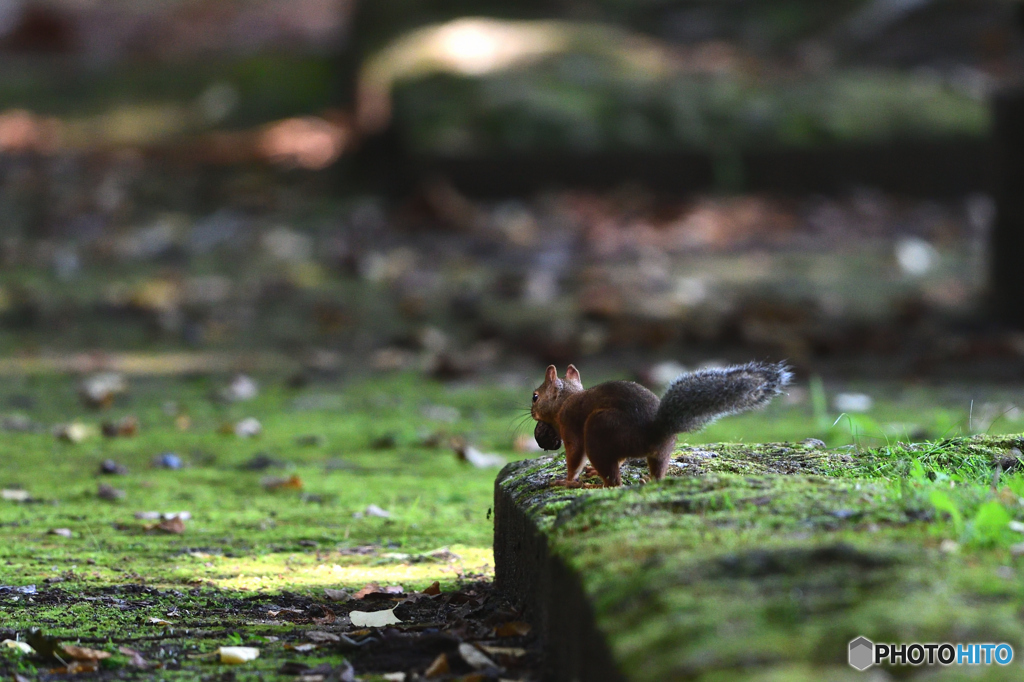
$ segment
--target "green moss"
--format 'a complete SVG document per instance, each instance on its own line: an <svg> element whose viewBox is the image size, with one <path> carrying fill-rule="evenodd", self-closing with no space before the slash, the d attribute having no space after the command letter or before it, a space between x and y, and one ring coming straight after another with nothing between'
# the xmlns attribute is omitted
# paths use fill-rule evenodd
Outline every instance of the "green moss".
<svg viewBox="0 0 1024 682"><path fill-rule="evenodd" d="M507 406L520 396L512 391L485 386L450 388L405 374L344 384L315 384L301 392L284 388L284 377L261 376L262 394L251 402L224 404L209 399L224 385L224 379L132 379L130 393L108 411L93 412L80 405L73 378L40 376L9 379L0 390L0 402L32 405L22 412L39 425L39 432L6 432L0 440L0 488L25 488L33 502L0 501L0 585L37 585L37 596L0 591L0 631L38 628L65 639L92 638L91 646L116 651L105 638L147 637L134 646L159 662L184 668L161 670L161 679L190 679L227 672L228 668L188 657L232 642L261 647L261 658L236 673L240 676L276 670L285 656L294 657L283 645L302 642L302 631L318 628L315 624L294 625L284 616L269 616L266 608L290 594L324 604L323 588L360 588L372 581L418 590L438 580L443 588L493 573L491 508L495 469L478 469L459 461L450 447L425 446L424 437L437 433L464 434L480 448L514 458ZM92 427L131 414L139 419L137 437L106 439L97 434L75 445L58 441L48 430L54 424L76 419ZM146 531L135 513L189 511L183 535ZM221 426L251 416L263 423L261 436L250 439L219 433ZM260 483L263 476L300 477L303 490L268 490ZM151 459L164 451L177 453L187 465L178 470L155 468ZM457 409L454 423L424 417L425 407L439 405ZM100 476L99 464L108 457L129 468L126 476ZM0 677L31 663L12 654L2 654ZM111 503L96 496L100 482L125 491L125 498ZM252 472L244 465L260 452L282 465ZM364 513L370 503L386 509L391 518L377 518ZM188 413L192 425L184 432L175 426L176 413ZM395 447L373 448L372 443L388 434ZM71 538L49 534L52 529L69 529ZM344 656L336 650L325 657L336 662ZM443 546L452 554L429 556ZM351 551L370 546L369 554Z"/></svg>
<svg viewBox="0 0 1024 682"><path fill-rule="evenodd" d="M1024 642L1024 582L1012 546L1024 537L1010 530L1009 519L1024 519L1024 477L998 471L1015 467L1011 449L1019 446L1019 436L979 436L922 444L900 444L861 452L792 444L720 445L680 448L664 482L611 489L551 491L545 479L563 475L562 460L553 456L528 472L508 472L503 484L548 536L550 546L581 578L617 661L630 680L691 679L695 680L852 679L846 660L846 644L861 635L880 642L1009 642L1018 650ZM645 469L642 462L629 462L623 480L638 481ZM1015 679L1016 671L992 668L984 679ZM956 677L956 670L933 670L943 679ZM893 669L900 678L913 669Z"/></svg>

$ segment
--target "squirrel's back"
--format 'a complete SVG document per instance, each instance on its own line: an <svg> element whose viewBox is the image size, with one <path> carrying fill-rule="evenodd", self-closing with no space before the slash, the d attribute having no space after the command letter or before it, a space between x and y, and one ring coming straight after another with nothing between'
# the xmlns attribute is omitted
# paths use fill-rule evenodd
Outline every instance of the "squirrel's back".
<svg viewBox="0 0 1024 682"><path fill-rule="evenodd" d="M656 395L642 385L627 381L611 381L596 385L569 397L562 411L562 422L584 420L592 413L604 409L614 409L622 411L630 421L639 426L649 426L653 424L661 401Z"/></svg>

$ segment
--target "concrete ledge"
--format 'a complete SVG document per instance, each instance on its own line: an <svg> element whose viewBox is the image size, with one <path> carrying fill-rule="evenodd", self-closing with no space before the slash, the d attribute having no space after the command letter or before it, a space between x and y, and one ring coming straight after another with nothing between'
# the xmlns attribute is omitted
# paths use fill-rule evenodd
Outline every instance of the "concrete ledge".
<svg viewBox="0 0 1024 682"><path fill-rule="evenodd" d="M846 661L848 643L861 635L875 642L1008 642L1024 658L1024 568L1009 547L1022 537L1010 530L1005 518L1024 518L1024 486L1012 481L994 492L987 483L951 483L950 475L987 481L1014 467L1013 450L1022 444L1019 437L980 437L933 444L903 445L859 453L788 444L700 446L679 449L666 481L642 485L643 463L626 463L623 488L595 490L549 488L550 480L563 475L564 459L557 455L511 464L497 478L495 498L495 552L497 585L527 607L528 616L545 636L551 680L660 682L664 680L864 680ZM943 667L893 670L899 677L914 672L945 679L982 671L986 680L1019 679L1019 659L1012 666L973 671ZM936 495L946 495L961 511L967 524L956 523L936 507ZM997 526L982 533L984 511L1001 515Z"/></svg>
<svg viewBox="0 0 1024 682"><path fill-rule="evenodd" d="M550 680L606 680L610 682L625 682L625 677L618 671L602 634L596 629L593 612L577 575L556 555L550 553L547 539L527 514L517 504L515 496L501 484L516 472L529 466L532 462L528 460L511 464L502 470L495 487L495 542L496 582L501 590L514 597L527 608L527 617L546 637L546 668Z"/></svg>

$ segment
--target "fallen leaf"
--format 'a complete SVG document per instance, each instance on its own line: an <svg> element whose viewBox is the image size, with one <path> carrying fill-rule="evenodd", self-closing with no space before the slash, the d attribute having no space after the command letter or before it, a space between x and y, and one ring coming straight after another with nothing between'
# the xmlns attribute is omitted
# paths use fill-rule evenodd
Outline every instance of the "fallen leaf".
<svg viewBox="0 0 1024 682"><path fill-rule="evenodd" d="M374 504L371 504L366 507L365 514L368 516L383 518L391 518L391 513L378 506Z"/></svg>
<svg viewBox="0 0 1024 682"><path fill-rule="evenodd" d="M316 643L335 642L339 642L341 641L340 637L336 634L328 632L315 630L305 633L306 637L311 641Z"/></svg>
<svg viewBox="0 0 1024 682"><path fill-rule="evenodd" d="M284 648L296 651L302 653L308 652L316 649L317 645L313 643L294 644L286 643Z"/></svg>
<svg viewBox="0 0 1024 682"><path fill-rule="evenodd" d="M238 646L234 647L220 647L217 651L221 663L230 664L239 664L248 662L254 660L259 657L260 649L253 647L245 647Z"/></svg>
<svg viewBox="0 0 1024 682"><path fill-rule="evenodd" d="M27 490L17 489L2 489L0 492L0 498L10 501L21 502L29 501L31 498L30 494Z"/></svg>
<svg viewBox="0 0 1024 682"><path fill-rule="evenodd" d="M56 535L67 538L72 538L73 534L71 530L66 528L57 528L49 530L47 534L52 535Z"/></svg>
<svg viewBox="0 0 1024 682"><path fill-rule="evenodd" d="M477 644L478 647L487 654L497 656L521 657L526 655L526 649L518 647L502 647L490 646L482 644Z"/></svg>
<svg viewBox="0 0 1024 682"><path fill-rule="evenodd" d="M371 582L355 593L352 597L353 599L360 600L370 594L383 592L378 582Z"/></svg>
<svg viewBox="0 0 1024 682"><path fill-rule="evenodd" d="M320 617L316 617L312 619L312 622L319 625L323 625L332 623L336 620L336 616L332 610L323 607L319 607L324 610L324 616Z"/></svg>
<svg viewBox="0 0 1024 682"><path fill-rule="evenodd" d="M458 648L459 653L465 662L475 669L479 670L492 667L497 667L495 663L482 652L471 644L467 643L461 643Z"/></svg>
<svg viewBox="0 0 1024 682"><path fill-rule="evenodd" d="M104 483L99 483L97 490L97 496L101 499L112 501L120 500L126 497L126 492L123 490L114 488L114 487Z"/></svg>
<svg viewBox="0 0 1024 682"><path fill-rule="evenodd" d="M529 623L521 621L511 621L498 626L495 630L495 636L500 638L509 637L524 636L530 633L532 627Z"/></svg>
<svg viewBox="0 0 1024 682"><path fill-rule="evenodd" d="M372 612L353 611L349 614L352 625L356 627L382 627L402 622L394 613L393 609Z"/></svg>
<svg viewBox="0 0 1024 682"><path fill-rule="evenodd" d="M145 660L139 652L127 646L119 646L118 651L124 655L129 657L129 665L142 669L146 669L150 666L149 662Z"/></svg>
<svg viewBox="0 0 1024 682"><path fill-rule="evenodd" d="M6 639L0 642L0 647L17 650L25 654L31 654L36 652L30 645L24 642L8 639Z"/></svg>
<svg viewBox="0 0 1024 682"><path fill-rule="evenodd" d="M456 444L454 448L456 454L459 460L466 462L477 468L499 467L504 466L507 462L506 458L500 455L492 453L484 453L471 445Z"/></svg>
<svg viewBox="0 0 1024 682"><path fill-rule="evenodd" d="M324 590L325 596L331 601L342 602L349 601L353 596L346 590L342 590L326 588Z"/></svg>
<svg viewBox="0 0 1024 682"><path fill-rule="evenodd" d="M181 518L176 516L169 519L165 519L156 524L147 524L146 530L156 530L167 533L174 534L183 534L185 530L185 521Z"/></svg>
<svg viewBox="0 0 1024 682"><path fill-rule="evenodd" d="M53 433L56 438L63 441L76 444L81 442L93 434L92 428L79 422L74 422L67 424L62 424L54 427Z"/></svg>
<svg viewBox="0 0 1024 682"><path fill-rule="evenodd" d="M126 393L129 387L123 375L115 373L102 373L86 378L79 387L79 394L85 404L89 407L96 409L111 407L116 396Z"/></svg>
<svg viewBox="0 0 1024 682"><path fill-rule="evenodd" d="M65 644L60 647L63 653L68 657L81 661L96 661L109 658L113 655L109 652L88 648Z"/></svg>
<svg viewBox="0 0 1024 682"><path fill-rule="evenodd" d="M71 675L83 673L90 673L97 672L99 668L99 660L89 659L91 660L72 660L66 667L55 669L61 673Z"/></svg>
<svg viewBox="0 0 1024 682"><path fill-rule="evenodd" d="M261 434L262 428L261 424L257 419L250 417L237 422L233 427L233 431L236 436L246 438L255 437Z"/></svg>
<svg viewBox="0 0 1024 682"><path fill-rule="evenodd" d="M158 617L150 617L147 622L150 624L169 626L173 624L169 621L165 620Z"/></svg>
<svg viewBox="0 0 1024 682"><path fill-rule="evenodd" d="M407 676L405 672L396 672L392 673L386 673L382 675L383 679L389 682L405 682Z"/></svg>
<svg viewBox="0 0 1024 682"><path fill-rule="evenodd" d="M450 667L446 653L440 653L426 670L424 676L427 678L437 677L448 674L450 671Z"/></svg>
<svg viewBox="0 0 1024 682"><path fill-rule="evenodd" d="M129 473L128 468L111 459L105 459L101 464L99 473L106 475L125 475Z"/></svg>
<svg viewBox="0 0 1024 682"><path fill-rule="evenodd" d="M139 520L168 520L178 518L186 522L192 518L190 512L186 511L178 512L163 512L149 511L147 512L135 512L134 517ZM206 558L211 555L203 555L202 558ZM190 553L194 556L198 553Z"/></svg>
<svg viewBox="0 0 1024 682"><path fill-rule="evenodd" d="M181 469L184 465L184 463L180 456L173 452L163 452L153 458L152 463L153 467L174 470Z"/></svg>
<svg viewBox="0 0 1024 682"><path fill-rule="evenodd" d="M109 438L122 437L131 437L137 435L139 426L138 419L133 416L127 416L117 421L106 421L101 424L101 432L104 436Z"/></svg>
<svg viewBox="0 0 1024 682"><path fill-rule="evenodd" d="M439 581L434 581L431 585L423 590L422 593L428 595L432 596L439 595L441 592L439 585Z"/></svg>
<svg viewBox="0 0 1024 682"><path fill-rule="evenodd" d="M259 393L259 388L257 382L248 376L243 374L238 374L232 381L220 394L223 399L229 402L239 402L248 401L256 398Z"/></svg>
<svg viewBox="0 0 1024 682"><path fill-rule="evenodd" d="M279 477L265 477L261 480L261 484L267 491L278 490L303 490L303 480L297 475L293 475L287 478Z"/></svg>

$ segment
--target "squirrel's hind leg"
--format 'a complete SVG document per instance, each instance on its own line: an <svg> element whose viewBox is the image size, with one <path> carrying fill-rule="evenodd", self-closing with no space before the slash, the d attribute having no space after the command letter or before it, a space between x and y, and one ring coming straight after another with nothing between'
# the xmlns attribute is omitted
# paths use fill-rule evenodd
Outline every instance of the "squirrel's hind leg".
<svg viewBox="0 0 1024 682"><path fill-rule="evenodd" d="M606 409L593 412L587 419L585 427L585 439L586 455L606 486L612 487L621 485L620 460L642 454L633 451L633 445L626 436L630 431L630 425L627 416L617 409Z"/></svg>
<svg viewBox="0 0 1024 682"><path fill-rule="evenodd" d="M671 461L671 457L676 441L675 434L663 443L651 454L646 457L652 479L657 481L662 479L665 475Z"/></svg>

